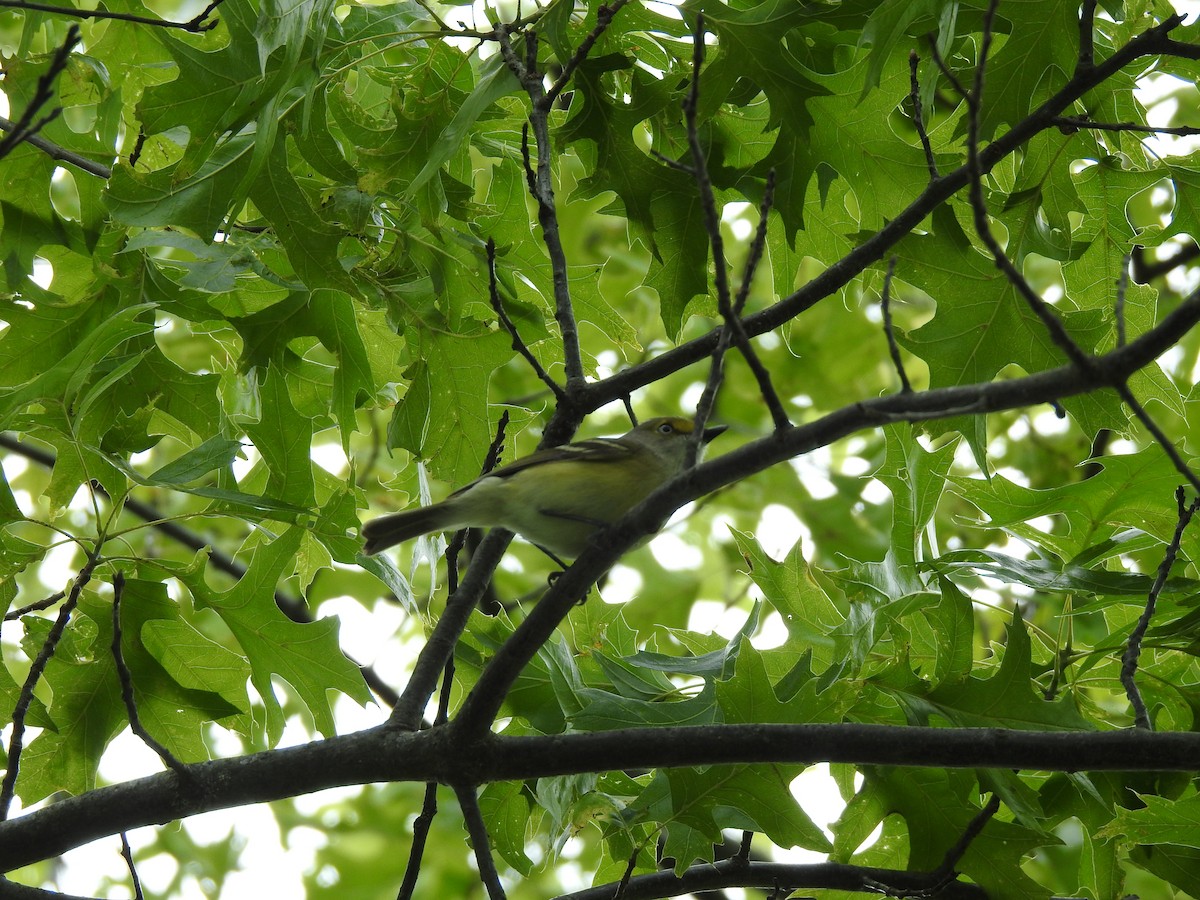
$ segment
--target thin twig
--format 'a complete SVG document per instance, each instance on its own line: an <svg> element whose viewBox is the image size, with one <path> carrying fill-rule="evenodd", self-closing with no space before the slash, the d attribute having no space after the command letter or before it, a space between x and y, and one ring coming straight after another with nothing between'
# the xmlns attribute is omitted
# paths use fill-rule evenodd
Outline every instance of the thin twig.
<svg viewBox="0 0 1200 900"><path fill-rule="evenodd" d="M404 878L396 900L411 900L415 890L430 829L438 811L437 798L437 781L428 781L426 787L422 809L413 824L413 838ZM448 592L452 597L458 590L458 557L462 550L470 529L461 529L453 535L446 551ZM438 709L433 723L435 727L443 725L448 721L449 700L455 671L453 649L444 662L442 687L440 692ZM496 433L490 446L481 469L481 475L491 471L498 464L502 454L510 417L508 410L504 410L498 422Z"/></svg>
<svg viewBox="0 0 1200 900"><path fill-rule="evenodd" d="M943 75L950 83L955 92L964 100L970 100L970 94L962 83L944 60L937 48L936 39L930 35L929 44L931 57Z"/></svg>
<svg viewBox="0 0 1200 900"><path fill-rule="evenodd" d="M457 796L474 852L480 878L487 890L490 900L505 900L506 896L497 871L490 846L490 840L479 804L476 789L468 785L455 785L454 789Z"/></svg>
<svg viewBox="0 0 1200 900"><path fill-rule="evenodd" d="M230 556L216 549L204 536L173 521L149 503L126 497L122 508L144 521L156 531L196 552L207 550L209 564L238 581L246 575L246 566ZM53 469L56 463L56 455L20 441L10 433L0 431L0 446L13 451L49 469ZM314 621L304 601L280 589L273 594L276 604L289 619L300 624L308 624ZM356 663L366 682L379 698L390 706L395 706L399 694L368 665ZM93 481L93 490L104 496L108 496L102 485Z"/></svg>
<svg viewBox="0 0 1200 900"><path fill-rule="evenodd" d="M666 156L655 149L651 149L650 154L655 158L672 168L682 172L694 178L695 172L693 167L679 161Z"/></svg>
<svg viewBox="0 0 1200 900"><path fill-rule="evenodd" d="M633 407L631 396L627 394L622 397L623 404L632 427L635 427L638 423L638 419Z"/></svg>
<svg viewBox="0 0 1200 900"><path fill-rule="evenodd" d="M144 900L144 896L141 884L126 833L120 831L121 849L121 854L126 863L130 876L134 894L134 900Z"/></svg>
<svg viewBox="0 0 1200 900"><path fill-rule="evenodd" d="M471 566L460 584L456 564L458 549L451 558L447 550L449 595L446 607L420 653L404 692L394 707L387 724L393 728L413 730L435 688L439 672L443 678L451 665L458 639L465 627L471 612L488 592L492 573L498 564L512 536L503 529L493 529L474 551ZM498 464L504 445L509 418L507 410L500 417L495 435L482 467L481 474L485 474ZM452 538L451 547L465 534L465 530Z"/></svg>
<svg viewBox="0 0 1200 900"><path fill-rule="evenodd" d="M689 148L692 160L692 172L700 198L714 266L714 282L719 310L723 319L721 336L711 355L709 376L697 405L695 417L696 427L691 448L691 463L697 458L706 422L711 412L724 375L724 359L732 342L736 343L758 381L777 430L788 427L790 423L765 368L758 359L735 308L730 288L720 218L697 123L700 94L700 82L705 53L704 34L704 16L699 13L693 35L692 80L683 104ZM773 188L773 177L769 177L755 242L748 259L748 266L742 287L747 296L754 269L762 255Z"/></svg>
<svg viewBox="0 0 1200 900"><path fill-rule="evenodd" d="M570 81L579 65L585 60L595 43L608 27L616 14L630 0L616 0L610 5L602 4L597 11L597 23L592 30L581 42L556 79L546 91L541 102L548 110L561 92Z"/></svg>
<svg viewBox="0 0 1200 900"><path fill-rule="evenodd" d="M71 25L63 42L55 52L46 71L38 79L33 95L19 119L12 123L10 129L6 127L7 134L0 142L0 158L7 156L16 146L30 138L61 114L61 108L56 108L35 123L34 119L54 96L54 83L66 66L73 48L80 38L80 28L76 25Z"/></svg>
<svg viewBox="0 0 1200 900"><path fill-rule="evenodd" d="M24 138L25 142L37 148L53 159L71 164L84 171L107 180L112 174L111 168L102 164L94 162L72 151L66 149L50 141L41 135L34 133L27 133ZM0 130L11 132L17 127L17 123L0 116Z"/></svg>
<svg viewBox="0 0 1200 900"><path fill-rule="evenodd" d="M1083 0L1080 11L1079 28L1079 42L1077 62L1075 71L1077 76L1089 73L1094 67L1094 22L1097 4L1097 0Z"/></svg>
<svg viewBox="0 0 1200 900"><path fill-rule="evenodd" d="M413 839L403 882L397 896L397 900L410 900L414 893L429 832L438 810L437 799L437 781L431 781L427 783L421 812L414 822L412 831ZM454 663L452 655L446 663L439 702L439 707L435 717L434 726L443 725L448 721L449 698L454 675Z"/></svg>
<svg viewBox="0 0 1200 900"><path fill-rule="evenodd" d="M636 863L642 847L639 845L632 850L621 878L616 887L612 895L612 900L623 900L636 867Z"/></svg>
<svg viewBox="0 0 1200 900"><path fill-rule="evenodd" d="M1142 613L1130 636L1122 658L1120 679L1134 712L1135 727L1148 730L1152 728L1147 709L1138 689L1135 678L1140 658L1141 644L1155 610L1157 600L1169 575L1179 550L1183 533L1200 506L1200 496L1196 497L1190 505L1185 505L1186 497L1184 486L1179 486L1176 491L1178 518L1173 536L1165 551Z"/></svg>
<svg viewBox="0 0 1200 900"><path fill-rule="evenodd" d="M726 320L732 323L736 343L754 377L770 413L776 430L787 428L791 424L768 372L751 343L741 320L757 268L765 252L769 215L773 204L775 184L775 171L773 167L768 172L755 235L749 248L742 283L737 294L731 316Z"/></svg>
<svg viewBox="0 0 1200 900"><path fill-rule="evenodd" d="M937 179L939 175L935 158L923 118L923 112L920 97L920 88L918 76L919 56L914 49L909 55L910 81L910 97L913 109L913 120L923 147L931 180Z"/></svg>
<svg viewBox="0 0 1200 900"><path fill-rule="evenodd" d="M125 583L124 573L118 570L113 577L112 628L113 634L111 648L121 688L122 698L132 732L157 754L164 764L182 778L190 780L192 776L186 766L172 752L149 733L141 722L136 703L131 673L125 661L122 648L122 630L120 618L120 609Z"/></svg>
<svg viewBox="0 0 1200 900"><path fill-rule="evenodd" d="M551 166L552 149L548 122L549 108L543 105L545 90L541 73L536 70L537 50L536 36L532 31L526 32L526 57L524 61L518 58L505 29L498 24L493 33L506 64L520 82L532 103L529 121L533 131L537 152L536 173L530 163L525 133L523 128L523 152L530 191L537 204L542 235L551 263L555 316L562 342L567 393L577 393L586 385L577 324L571 299L566 256L561 237L556 209Z"/></svg>
<svg viewBox="0 0 1200 900"><path fill-rule="evenodd" d="M1200 128L1192 126L1158 127L1133 123L1120 123L1096 122L1090 119L1081 117L1056 117L1051 120L1053 124L1064 130L1074 130L1085 129L1115 132L1132 132L1181 136L1193 136L1200 135Z"/></svg>
<svg viewBox="0 0 1200 900"><path fill-rule="evenodd" d="M890 307L890 290L896 264L897 257L891 256L885 276L881 300L881 305L885 334L889 351L901 382L901 393L912 393L912 387L907 375L895 337Z"/></svg>
<svg viewBox="0 0 1200 900"><path fill-rule="evenodd" d="M38 654L34 659L21 689L11 720L12 727L7 752L7 767L0 789L0 820L7 819L15 792L15 786L20 768L26 717L34 696L34 691L62 636L85 587L99 562L99 548L103 541L97 541L97 549L90 554L74 580L69 594L49 632Z"/></svg>
<svg viewBox="0 0 1200 900"><path fill-rule="evenodd" d="M765 252L770 212L773 207L774 194L776 183L776 170L772 167L767 174L763 196L759 209L759 217L754 238L751 243L744 269L743 278L734 302L733 311L735 317L740 319L745 308L757 269Z"/></svg>
<svg viewBox="0 0 1200 900"><path fill-rule="evenodd" d="M108 19L172 29L179 29L194 33L201 33L215 28L218 23L215 21L202 25L203 21L223 0L217 0L209 5L202 13L187 22L175 22L132 14L100 10L86 10L23 0L0 0L0 7L43 12L84 19Z"/></svg>
<svg viewBox="0 0 1200 900"><path fill-rule="evenodd" d="M559 401L565 397L565 390L549 375L529 349L521 337L515 325L505 310L499 292L496 274L496 256L494 239L489 238L486 244L489 278L489 294L492 306L505 330L509 333L512 341L512 349L518 353L527 361L537 377L546 385Z"/></svg>
<svg viewBox="0 0 1200 900"><path fill-rule="evenodd" d="M1106 378L1095 358L1079 347L1067 332L1060 318L1036 292L1008 257L991 232L983 190L979 143L979 123L986 65L992 39L992 26L999 0L991 0L983 21L983 37L973 90L967 95L968 111L968 171L970 182L969 197L977 232L993 257L994 262L1042 322L1052 340L1064 353L1069 361L1097 385L1109 385L1149 432L1180 474L1200 493L1200 479L1148 412L1132 393L1124 379L1113 381Z"/></svg>
<svg viewBox="0 0 1200 900"><path fill-rule="evenodd" d="M61 590L41 600L36 601L25 606L7 612L4 616L4 621L12 621L17 620L29 613L44 610L56 604L66 596L66 592Z"/></svg>
<svg viewBox="0 0 1200 900"><path fill-rule="evenodd" d="M955 869L973 842L999 809L1000 805L1000 799L998 795L993 793L988 802L972 820L958 840L947 852L939 866L932 874L935 879L940 876L951 881L955 876Z"/></svg>

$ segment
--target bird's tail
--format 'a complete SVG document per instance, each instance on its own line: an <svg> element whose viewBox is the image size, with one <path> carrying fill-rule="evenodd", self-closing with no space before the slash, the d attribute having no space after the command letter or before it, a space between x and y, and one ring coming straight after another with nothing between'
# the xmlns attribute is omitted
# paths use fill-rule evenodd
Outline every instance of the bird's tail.
<svg viewBox="0 0 1200 900"><path fill-rule="evenodd" d="M383 516L366 523L362 529L364 544L363 552L367 555L373 555L387 548L432 532L450 530L455 527L454 516L441 503L430 506Z"/></svg>

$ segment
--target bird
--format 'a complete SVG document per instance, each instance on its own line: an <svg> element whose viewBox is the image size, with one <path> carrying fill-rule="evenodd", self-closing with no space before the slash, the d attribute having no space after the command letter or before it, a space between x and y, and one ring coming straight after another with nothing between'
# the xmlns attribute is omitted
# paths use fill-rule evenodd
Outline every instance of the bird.
<svg viewBox="0 0 1200 900"><path fill-rule="evenodd" d="M375 518L363 526L364 552L368 556L422 535L471 527L500 527L515 532L561 563L561 557L578 558L596 531L614 522L684 468L689 444L695 432L694 421L679 417L658 417L645 420L620 437L588 439L535 452L479 477L436 504ZM706 427L700 438L698 461L706 445L726 430L727 425Z"/></svg>

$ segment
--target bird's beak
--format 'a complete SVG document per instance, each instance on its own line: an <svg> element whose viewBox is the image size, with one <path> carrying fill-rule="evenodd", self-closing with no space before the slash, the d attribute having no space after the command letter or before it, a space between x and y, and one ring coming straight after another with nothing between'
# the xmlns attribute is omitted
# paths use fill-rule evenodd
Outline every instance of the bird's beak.
<svg viewBox="0 0 1200 900"><path fill-rule="evenodd" d="M728 426L724 425L717 425L719 426L706 427L703 433L703 443L707 444L727 430Z"/></svg>

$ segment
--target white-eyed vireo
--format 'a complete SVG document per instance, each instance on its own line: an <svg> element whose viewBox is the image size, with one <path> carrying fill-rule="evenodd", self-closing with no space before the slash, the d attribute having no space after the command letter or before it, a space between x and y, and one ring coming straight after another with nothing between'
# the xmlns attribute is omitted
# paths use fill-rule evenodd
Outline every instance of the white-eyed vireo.
<svg viewBox="0 0 1200 900"><path fill-rule="evenodd" d="M683 469L688 441L694 432L693 422L684 418L664 417L646 420L619 438L591 439L539 451L486 474L433 505L377 518L363 526L364 552L369 555L420 535L469 527L500 527L513 531L557 557L578 557L596 530L615 521ZM725 430L725 425L705 429L700 448Z"/></svg>

